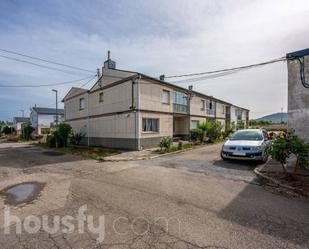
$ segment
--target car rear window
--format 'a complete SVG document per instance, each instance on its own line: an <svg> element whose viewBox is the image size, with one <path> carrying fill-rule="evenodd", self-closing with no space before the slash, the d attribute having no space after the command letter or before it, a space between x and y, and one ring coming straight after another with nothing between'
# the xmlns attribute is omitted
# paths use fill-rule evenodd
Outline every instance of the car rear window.
<svg viewBox="0 0 309 249"><path fill-rule="evenodd" d="M263 139L263 136L261 132L257 131L250 131L247 130L243 131L238 131L231 135L230 140L245 140L254 141L258 141Z"/></svg>

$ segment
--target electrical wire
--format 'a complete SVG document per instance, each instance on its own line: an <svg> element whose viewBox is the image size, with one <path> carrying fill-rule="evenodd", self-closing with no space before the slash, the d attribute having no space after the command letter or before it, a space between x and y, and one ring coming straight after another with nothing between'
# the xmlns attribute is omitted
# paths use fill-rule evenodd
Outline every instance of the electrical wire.
<svg viewBox="0 0 309 249"><path fill-rule="evenodd" d="M309 83L306 83L305 74L305 64L304 66L305 62L304 57L300 57L302 58L297 58L298 62L299 60L300 66L300 77L302 85L306 88L309 88Z"/></svg>
<svg viewBox="0 0 309 249"><path fill-rule="evenodd" d="M96 75L93 77L85 83L80 86L80 88L84 87L88 84L95 78L98 76Z"/></svg>
<svg viewBox="0 0 309 249"><path fill-rule="evenodd" d="M90 81L91 80L95 77L97 76L95 75L94 77L93 75L85 78L70 81L60 82L58 83L42 84L37 85L33 84L16 85L0 85L1 88L19 88L42 87L46 87L62 85L73 83L89 79L91 77Z"/></svg>
<svg viewBox="0 0 309 249"><path fill-rule="evenodd" d="M286 59L286 57L282 57L275 59L259 63L243 66L231 68L223 69L219 70L202 72L198 73L185 74L181 75L177 75L165 76L165 78L175 78L186 77L202 75L218 73L232 71L236 70L249 69L255 67L263 66L265 65L274 63L287 60Z"/></svg>
<svg viewBox="0 0 309 249"><path fill-rule="evenodd" d="M0 48L0 51L4 52L21 56L35 60L37 60L52 64L69 68L82 71L93 73L96 73L93 71L88 69L84 69L79 67L69 65L57 62L45 59L37 57L24 54L13 51Z"/></svg>
<svg viewBox="0 0 309 249"><path fill-rule="evenodd" d="M13 57L2 55L0 55L0 57L16 61L32 65L48 69L62 72L73 75L77 75L77 72L75 72L63 69L52 67L40 64L35 63L28 61L20 59Z"/></svg>

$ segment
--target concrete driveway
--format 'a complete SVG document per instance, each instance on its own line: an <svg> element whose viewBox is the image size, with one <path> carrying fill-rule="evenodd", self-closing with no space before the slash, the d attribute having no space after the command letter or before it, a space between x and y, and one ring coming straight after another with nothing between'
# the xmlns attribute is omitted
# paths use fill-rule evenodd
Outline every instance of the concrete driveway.
<svg viewBox="0 0 309 249"><path fill-rule="evenodd" d="M1 248L119 248L123 249L148 248L189 248L309 248L309 204L307 200L288 198L270 193L260 186L247 183L238 174L244 173L246 179L254 166L232 163L233 168L223 167L215 155L207 157L208 148L148 161L112 162L99 163L92 160L82 160L73 156L69 158L65 155L60 155L45 164L41 163L28 167L11 167L7 160L17 162L14 157L14 150L24 154L25 162L35 157L39 162L43 152L28 146L22 147L16 144L1 144L0 170L8 173L0 175L0 188L21 182L38 181L46 184L38 199L24 206L18 206L10 209L12 215L19 217L24 221L21 234L16 234L16 226L5 227L3 197L0 200L0 240ZM39 230L33 233L25 231L29 224L29 215L36 215L43 225L43 216L50 218L49 225L58 226L55 217L72 217L71 224L74 229L66 230L67 226L61 222L61 229L49 233L41 226ZM93 218L95 227L101 223L99 217L104 217L104 226L95 231L91 225ZM232 172L232 177L226 176L225 171ZM99 238L104 238L102 243L97 243ZM206 164L203 159L208 159Z"/></svg>
<svg viewBox="0 0 309 249"><path fill-rule="evenodd" d="M174 168L218 177L234 180L245 181L243 182L258 184L256 177L253 171L255 167L259 166L257 162L243 161L223 161L220 156L222 144L217 144L213 145L210 145L189 151L162 157L151 160L139 162L142 165L157 166L161 166L170 168Z"/></svg>

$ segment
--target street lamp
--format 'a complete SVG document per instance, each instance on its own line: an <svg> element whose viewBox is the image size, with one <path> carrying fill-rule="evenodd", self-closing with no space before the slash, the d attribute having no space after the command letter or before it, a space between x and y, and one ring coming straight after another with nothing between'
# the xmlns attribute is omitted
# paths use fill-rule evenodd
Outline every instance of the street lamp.
<svg viewBox="0 0 309 249"><path fill-rule="evenodd" d="M58 91L54 89L52 89L53 93L54 91L56 95L56 127L58 124Z"/></svg>

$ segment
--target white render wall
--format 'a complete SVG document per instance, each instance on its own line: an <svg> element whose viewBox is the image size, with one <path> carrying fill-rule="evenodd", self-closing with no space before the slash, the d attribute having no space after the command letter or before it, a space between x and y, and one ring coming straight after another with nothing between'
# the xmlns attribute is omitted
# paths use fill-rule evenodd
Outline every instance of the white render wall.
<svg viewBox="0 0 309 249"><path fill-rule="evenodd" d="M298 136L307 141L309 141L309 89L304 87L301 82L300 77L300 66L298 60L288 60L288 128L293 129ZM307 84L309 81L309 56L305 56L305 78Z"/></svg>

